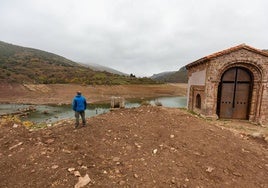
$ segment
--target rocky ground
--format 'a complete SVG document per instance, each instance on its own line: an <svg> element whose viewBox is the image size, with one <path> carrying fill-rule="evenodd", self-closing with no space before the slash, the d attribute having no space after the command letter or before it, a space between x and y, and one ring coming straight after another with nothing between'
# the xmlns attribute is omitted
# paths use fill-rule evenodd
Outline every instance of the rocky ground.
<svg viewBox="0 0 268 188"><path fill-rule="evenodd" d="M63 121L54 126L39 130L27 129L20 125L9 122L2 122L0 132L0 187L31 187L35 188L46 187L82 187L84 183L86 187L191 187L195 188L210 187L268 187L268 146L264 134L267 129L241 121L208 121L180 109L146 106L130 109L121 109L87 119L87 127L74 129L74 120ZM242 126L251 127L253 131L258 130L258 133L247 134L242 131Z"/></svg>

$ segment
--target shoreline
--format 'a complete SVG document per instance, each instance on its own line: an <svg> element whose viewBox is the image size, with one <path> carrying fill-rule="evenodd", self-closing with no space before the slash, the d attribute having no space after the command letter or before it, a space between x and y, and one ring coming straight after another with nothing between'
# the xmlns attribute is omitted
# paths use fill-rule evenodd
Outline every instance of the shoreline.
<svg viewBox="0 0 268 188"><path fill-rule="evenodd" d="M104 86L103 85L97 86L88 85L60 84L9 84L3 83L5 84L0 84L0 104L18 104L41 105L67 105L71 104L72 100L76 93L76 91L81 91L86 98L89 104L94 104L109 103L111 96L117 96L122 97L126 100L152 98L161 97L186 96L187 84L184 83L180 84L169 84L147 85L126 85Z"/></svg>
<svg viewBox="0 0 268 188"><path fill-rule="evenodd" d="M71 105L71 101L70 103L22 103L6 102L1 102L0 100L0 105L45 105L56 106ZM168 96L162 95L164 96L158 96L146 97L130 98L125 98L124 97L125 101L134 102L140 102L150 100L157 98L166 97L187 97L185 96L175 96L177 95L172 96ZM93 105L99 105L106 104L110 104L111 101L109 100L103 100L105 101L101 101L87 102L88 105L92 104Z"/></svg>

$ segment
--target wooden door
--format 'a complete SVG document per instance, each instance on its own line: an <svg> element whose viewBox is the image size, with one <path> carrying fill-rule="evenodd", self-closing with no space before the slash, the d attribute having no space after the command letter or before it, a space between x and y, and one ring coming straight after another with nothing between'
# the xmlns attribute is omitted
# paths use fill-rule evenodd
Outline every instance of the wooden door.
<svg viewBox="0 0 268 188"><path fill-rule="evenodd" d="M245 119L248 119L249 105L249 101L251 94L251 85L252 81L250 73L244 69L237 67L228 70L223 74L219 90L220 96L219 94L218 105L218 114L220 118Z"/></svg>

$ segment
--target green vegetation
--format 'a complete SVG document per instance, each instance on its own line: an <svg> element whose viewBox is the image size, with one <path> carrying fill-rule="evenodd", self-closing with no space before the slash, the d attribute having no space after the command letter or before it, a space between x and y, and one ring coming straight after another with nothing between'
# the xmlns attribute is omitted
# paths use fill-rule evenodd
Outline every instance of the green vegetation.
<svg viewBox="0 0 268 188"><path fill-rule="evenodd" d="M83 66L65 58L51 53L35 49L22 47L6 43L0 41L0 81L3 82L26 83L47 84L53 84L60 83L64 84L69 83L81 84L96 85L107 85L130 84L154 84L159 83L148 78L138 78L131 76L133 75L127 76L114 74L106 72L94 71L91 69Z"/></svg>

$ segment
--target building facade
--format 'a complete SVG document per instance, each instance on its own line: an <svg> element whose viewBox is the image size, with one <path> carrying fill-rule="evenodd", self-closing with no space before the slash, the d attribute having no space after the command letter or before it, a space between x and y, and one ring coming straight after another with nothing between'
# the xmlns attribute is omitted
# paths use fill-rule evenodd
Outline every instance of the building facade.
<svg viewBox="0 0 268 188"><path fill-rule="evenodd" d="M268 87L267 83L268 59L268 51L260 50L244 44L242 44L237 46L218 52L202 58L187 65L186 67L188 71L188 84L187 103L188 109L209 118L234 119L243 119L262 124L268 124Z"/></svg>

